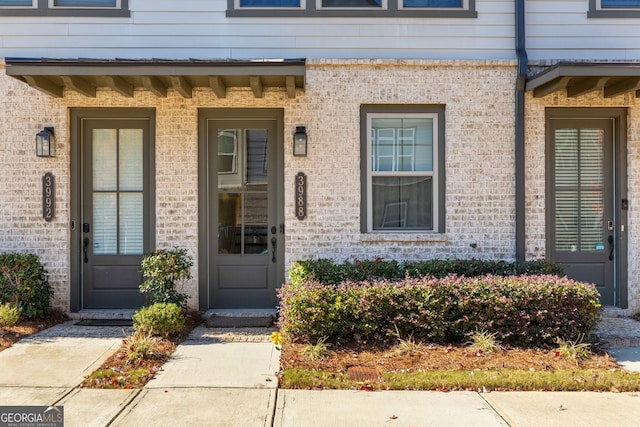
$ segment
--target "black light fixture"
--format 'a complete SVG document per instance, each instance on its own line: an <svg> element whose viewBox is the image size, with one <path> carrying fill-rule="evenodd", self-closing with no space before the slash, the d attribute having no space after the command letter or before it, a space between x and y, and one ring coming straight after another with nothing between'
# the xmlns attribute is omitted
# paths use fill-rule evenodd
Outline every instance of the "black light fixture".
<svg viewBox="0 0 640 427"><path fill-rule="evenodd" d="M36 155L39 157L55 157L55 142L54 127L46 127L42 130L36 134Z"/></svg>
<svg viewBox="0 0 640 427"><path fill-rule="evenodd" d="M305 126L296 126L296 130L293 136L293 155L300 157L307 157L307 135Z"/></svg>

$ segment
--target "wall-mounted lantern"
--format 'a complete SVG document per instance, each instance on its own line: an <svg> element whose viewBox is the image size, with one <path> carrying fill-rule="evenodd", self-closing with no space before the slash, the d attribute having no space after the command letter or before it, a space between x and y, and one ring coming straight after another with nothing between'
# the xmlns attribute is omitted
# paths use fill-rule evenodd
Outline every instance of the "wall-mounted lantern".
<svg viewBox="0 0 640 427"><path fill-rule="evenodd" d="M307 135L305 126L297 126L295 132L293 136L293 156L303 157L307 156Z"/></svg>
<svg viewBox="0 0 640 427"><path fill-rule="evenodd" d="M36 134L36 155L39 157L55 157L55 142L54 127L46 127L42 130Z"/></svg>

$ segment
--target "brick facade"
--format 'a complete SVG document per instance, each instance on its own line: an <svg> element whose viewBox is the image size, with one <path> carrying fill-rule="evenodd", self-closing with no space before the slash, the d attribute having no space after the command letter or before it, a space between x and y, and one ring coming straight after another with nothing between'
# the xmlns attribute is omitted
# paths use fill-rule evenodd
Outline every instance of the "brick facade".
<svg viewBox="0 0 640 427"><path fill-rule="evenodd" d="M195 89L192 98L186 100L170 89L167 98L159 98L144 90L136 90L133 98L125 98L108 89L99 89L94 99L67 90L63 99L53 99L4 74L4 65L0 61L0 137L0 165L0 250L31 251L41 256L55 288L55 306L69 310L69 196L70 192L69 109L92 107L143 107L156 109L155 161L156 175L156 247L186 247L194 258L193 279L186 287L192 307L198 306L198 108L280 108L284 109L285 197L286 246L285 267L297 259L329 257L339 260L379 257L390 259L467 258L514 259L515 253L514 92L517 65L512 61L350 60L311 60L307 61L306 89L291 100L282 89L265 90L265 98L255 98L249 89L229 89L226 99L218 99L210 89ZM438 234L361 234L360 229L360 106L364 104L417 104L445 106L446 232ZM527 257L544 257L544 106L570 105L570 101L553 96L538 100L527 97ZM50 170L56 177L56 219L48 224L41 217L41 176ZM638 177L640 130L636 120L630 120L629 139L630 200L640 188ZM59 152L53 160L34 157L34 134L45 126L55 126ZM294 215L294 176L302 170L308 177L308 217L301 222ZM291 156L291 135L300 124L306 126L309 139L309 155L303 159ZM632 233L629 258L630 302L637 305L637 262L633 256L639 251ZM631 106L631 118L640 114L634 98L610 100L611 105ZM579 103L602 102L602 98L586 97ZM636 222L631 210L629 227Z"/></svg>

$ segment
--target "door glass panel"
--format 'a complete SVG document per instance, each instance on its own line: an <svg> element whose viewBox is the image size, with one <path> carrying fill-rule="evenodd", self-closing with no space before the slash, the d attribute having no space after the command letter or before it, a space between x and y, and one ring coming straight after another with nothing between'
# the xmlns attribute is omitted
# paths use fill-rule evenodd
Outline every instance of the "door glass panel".
<svg viewBox="0 0 640 427"><path fill-rule="evenodd" d="M120 193L120 201L119 206L120 210L119 227L119 253L123 255L136 255L143 254L144 247L143 234L143 196L142 192L132 193Z"/></svg>
<svg viewBox="0 0 640 427"><path fill-rule="evenodd" d="M604 129L579 128L575 129L557 129L555 133L555 160L556 250L565 251L600 252L604 251L603 237L604 217Z"/></svg>
<svg viewBox="0 0 640 427"><path fill-rule="evenodd" d="M114 129L94 129L92 133L92 147L93 157L92 161L93 179L93 189L96 191L114 191L117 187L117 158L117 131Z"/></svg>
<svg viewBox="0 0 640 427"><path fill-rule="evenodd" d="M93 193L93 253L97 255L113 254L117 254L117 194L113 192L103 192Z"/></svg>
<svg viewBox="0 0 640 427"><path fill-rule="evenodd" d="M119 132L119 190L125 190L142 191L143 187L143 170L142 166L143 150L143 134L142 129L121 129Z"/></svg>
<svg viewBox="0 0 640 427"><path fill-rule="evenodd" d="M97 255L141 255L144 250L144 239L143 224L144 220L143 197L143 131L139 129L93 129L92 134L93 222L93 253Z"/></svg>
<svg viewBox="0 0 640 427"><path fill-rule="evenodd" d="M218 132L217 148L218 160L218 254L242 254L263 255L268 253L267 236L268 196L267 174L267 131L263 129L226 129Z"/></svg>

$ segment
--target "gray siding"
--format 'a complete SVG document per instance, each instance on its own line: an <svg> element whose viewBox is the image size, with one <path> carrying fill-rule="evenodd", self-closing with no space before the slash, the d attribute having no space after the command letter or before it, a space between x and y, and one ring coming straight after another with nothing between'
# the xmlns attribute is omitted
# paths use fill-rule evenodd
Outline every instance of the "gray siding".
<svg viewBox="0 0 640 427"><path fill-rule="evenodd" d="M229 18L225 16L227 0L130 0L131 18L0 17L0 57L119 58L215 59L226 58L242 59L259 58L407 58L430 59L514 59L513 0L476 0L477 18L288 18Z"/></svg>
<svg viewBox="0 0 640 427"><path fill-rule="evenodd" d="M526 12L527 51L529 60L640 60L640 18L621 19L617 18L587 18L587 12L589 7L588 0L526 0Z"/></svg>

